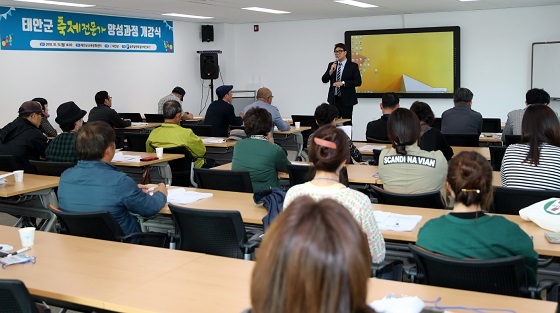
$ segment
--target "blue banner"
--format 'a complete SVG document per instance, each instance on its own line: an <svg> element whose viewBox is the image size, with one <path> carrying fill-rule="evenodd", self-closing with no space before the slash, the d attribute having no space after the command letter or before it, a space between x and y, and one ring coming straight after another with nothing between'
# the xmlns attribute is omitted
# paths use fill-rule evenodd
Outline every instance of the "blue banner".
<svg viewBox="0 0 560 313"><path fill-rule="evenodd" d="M0 37L2 50L95 51L130 52L154 52L173 53L174 49L173 40L173 21L168 21L141 19L85 14L15 8L11 7L0 7Z"/></svg>

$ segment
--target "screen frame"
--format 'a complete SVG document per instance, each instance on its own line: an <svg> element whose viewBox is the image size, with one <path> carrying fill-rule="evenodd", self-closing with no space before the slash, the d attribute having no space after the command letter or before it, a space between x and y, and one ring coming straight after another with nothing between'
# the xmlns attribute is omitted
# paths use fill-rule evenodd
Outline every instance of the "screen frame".
<svg viewBox="0 0 560 313"><path fill-rule="evenodd" d="M460 26L446 26L444 27L433 27L411 28L388 29L366 30L354 30L345 32L345 43L350 54L352 50L351 41L351 37L358 35L376 35L397 34L418 33L453 32L453 50L454 54L453 59L453 83L454 89L453 91L460 87ZM453 98L453 92L449 93L440 93L418 92L410 93L394 92L401 98L425 98L432 99ZM357 98L381 98L384 92L364 93L356 92ZM351 60L351 54L349 59Z"/></svg>

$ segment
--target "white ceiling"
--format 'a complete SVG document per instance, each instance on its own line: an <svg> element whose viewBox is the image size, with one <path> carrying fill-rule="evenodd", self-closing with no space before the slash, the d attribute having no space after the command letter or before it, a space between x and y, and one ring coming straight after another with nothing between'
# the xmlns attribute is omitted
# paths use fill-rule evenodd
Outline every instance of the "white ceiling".
<svg viewBox="0 0 560 313"><path fill-rule="evenodd" d="M560 5L560 0L484 0L468 2L461 2L457 0L360 0L380 7L364 9L336 3L332 0L57 0L64 1L98 5L91 8L76 8L0 0L0 6L10 6L51 10L132 17L197 22L209 24L216 23L246 23L303 20L339 18L385 15L393 15L436 12L478 10L552 5ZM291 14L271 14L241 10L241 8L255 6L291 12ZM176 13L215 17L212 19L202 20L162 16L161 13ZM537 22L539 17L531 17Z"/></svg>

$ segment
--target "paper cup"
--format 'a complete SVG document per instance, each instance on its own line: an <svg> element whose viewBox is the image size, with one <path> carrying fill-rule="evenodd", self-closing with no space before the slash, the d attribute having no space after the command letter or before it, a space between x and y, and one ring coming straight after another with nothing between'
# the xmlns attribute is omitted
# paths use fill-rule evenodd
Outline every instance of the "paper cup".
<svg viewBox="0 0 560 313"><path fill-rule="evenodd" d="M161 159L163 156L163 148L158 148L154 149L156 150L156 156Z"/></svg>
<svg viewBox="0 0 560 313"><path fill-rule="evenodd" d="M22 170L17 170L13 172L15 179L16 182L23 182L24 171Z"/></svg>
<svg viewBox="0 0 560 313"><path fill-rule="evenodd" d="M23 247L30 247L34 245L34 240L35 230L37 230L33 227L27 227L19 229L19 231L21 242Z"/></svg>
<svg viewBox="0 0 560 313"><path fill-rule="evenodd" d="M296 129L299 129L301 125L301 123L299 122L294 122Z"/></svg>

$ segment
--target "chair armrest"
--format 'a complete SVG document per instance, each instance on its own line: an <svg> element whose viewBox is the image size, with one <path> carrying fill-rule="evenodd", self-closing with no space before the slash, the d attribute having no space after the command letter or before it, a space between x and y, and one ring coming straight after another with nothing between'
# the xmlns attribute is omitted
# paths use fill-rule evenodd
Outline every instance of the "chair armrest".
<svg viewBox="0 0 560 313"><path fill-rule="evenodd" d="M419 273L417 268L416 265L411 265L409 266L404 266L404 271L409 278L410 282L414 283L418 283L423 279L423 275L420 273Z"/></svg>
<svg viewBox="0 0 560 313"><path fill-rule="evenodd" d="M389 261L385 260L380 263L372 263L371 268L371 277L387 279L398 281L402 281L403 267L403 260L393 260Z"/></svg>
<svg viewBox="0 0 560 313"><path fill-rule="evenodd" d="M244 251L245 254L249 254L253 252L260 244L261 240L261 236L263 235L262 231L254 234L251 238L247 240L247 242L240 244L240 248Z"/></svg>
<svg viewBox="0 0 560 313"><path fill-rule="evenodd" d="M529 286L528 290L530 293L531 298L536 299L540 299L540 295L542 291L546 290L546 300L551 301L558 302L558 282L553 280L545 279L538 282L536 286Z"/></svg>
<svg viewBox="0 0 560 313"><path fill-rule="evenodd" d="M167 247L169 242L169 237L166 233L148 232L136 232L119 238L122 242L139 244L142 245L158 247Z"/></svg>

